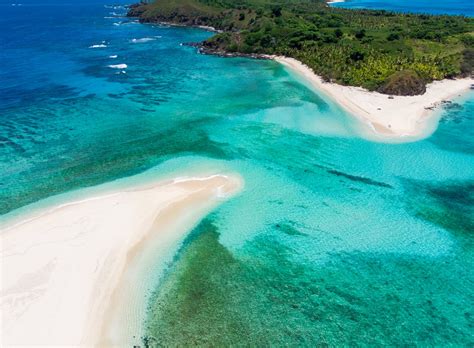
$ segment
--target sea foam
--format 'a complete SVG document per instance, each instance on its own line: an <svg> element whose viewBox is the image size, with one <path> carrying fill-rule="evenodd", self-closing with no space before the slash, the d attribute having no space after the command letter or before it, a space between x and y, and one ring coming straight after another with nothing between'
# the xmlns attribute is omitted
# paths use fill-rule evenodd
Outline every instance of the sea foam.
<svg viewBox="0 0 474 348"><path fill-rule="evenodd" d="M148 37L144 37L146 38L135 39L135 38L131 40L130 41L130 42L135 43L143 43L156 40L157 37L152 37L154 38Z"/></svg>
<svg viewBox="0 0 474 348"><path fill-rule="evenodd" d="M124 9L124 6L120 5L104 5L104 8L111 9Z"/></svg>
<svg viewBox="0 0 474 348"><path fill-rule="evenodd" d="M127 64L117 64L115 65L108 65L109 68L118 69L124 69L128 68Z"/></svg>
<svg viewBox="0 0 474 348"><path fill-rule="evenodd" d="M89 46L89 48L105 48L108 46L104 44L97 44Z"/></svg>
<svg viewBox="0 0 474 348"><path fill-rule="evenodd" d="M108 13L111 14L109 15L116 17L123 17L127 14L125 13L118 13L113 11Z"/></svg>

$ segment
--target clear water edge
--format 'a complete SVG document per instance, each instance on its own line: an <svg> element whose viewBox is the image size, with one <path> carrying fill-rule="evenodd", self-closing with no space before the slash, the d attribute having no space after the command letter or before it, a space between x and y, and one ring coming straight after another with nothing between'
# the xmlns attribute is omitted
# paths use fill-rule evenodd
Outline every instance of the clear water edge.
<svg viewBox="0 0 474 348"><path fill-rule="evenodd" d="M444 111L437 131L428 139L408 144L380 144L357 138L352 118L321 95L317 95L276 63L200 56L193 49L182 47L178 43L199 40L210 34L194 29L141 26L125 19L107 18L112 9L79 5L50 6L45 13L31 13L32 19L14 12L0 22L4 28L17 24L17 40L8 43L2 57L3 72L0 175L4 218L20 217L36 209L87 196L168 177L180 173L228 171L242 174L247 184L242 194L220 207L192 232L172 261L160 286L154 288L143 335L145 342L176 345L192 342L199 344L243 342L249 344L386 344L471 345L472 312L468 309L473 297L472 218L472 184L474 177L471 128L474 105L472 91ZM34 22L39 28L18 25L23 20L32 21L37 15L46 22ZM126 75L106 65L127 63ZM88 49L104 40L108 43L105 49ZM154 39L138 44L130 40L142 38ZM142 337L136 337L136 344L143 344ZM51 66L61 73L51 75ZM65 32L63 40L56 30Z"/></svg>

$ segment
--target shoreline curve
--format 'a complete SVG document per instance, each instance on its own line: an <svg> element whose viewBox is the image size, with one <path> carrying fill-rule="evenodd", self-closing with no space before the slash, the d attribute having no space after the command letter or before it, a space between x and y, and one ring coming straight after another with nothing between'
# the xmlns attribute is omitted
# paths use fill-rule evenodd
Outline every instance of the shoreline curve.
<svg viewBox="0 0 474 348"><path fill-rule="evenodd" d="M3 225L0 235L0 256L2 264L2 281L0 285L0 298L2 321L2 345L101 345L106 340L122 344L124 332L130 332L127 327L108 327L105 323L112 308L123 307L116 301L125 298L116 296L119 288L124 286L130 266L150 243L161 248L155 258L167 257L175 252L189 231L212 209L241 190L244 182L238 174L228 175L219 174L207 176L177 177L173 180L162 180L145 187L141 185L135 190L131 188L62 204L33 217ZM133 286L126 296L134 297L132 306L141 306L145 284ZM143 313L139 310L134 310L133 331L139 326ZM110 332L120 333L120 337L112 337Z"/></svg>
<svg viewBox="0 0 474 348"><path fill-rule="evenodd" d="M414 141L425 138L432 134L436 128L438 118L435 117L443 103L449 103L451 99L458 97L469 91L474 82L474 78L469 78L435 81L427 85L427 90L423 95L409 96L391 96L375 92L371 92L360 87L345 86L324 81L320 76L316 75L312 69L296 59L282 56L268 56L274 60L305 79L310 85L329 97L363 124L368 131L366 135L372 140Z"/></svg>

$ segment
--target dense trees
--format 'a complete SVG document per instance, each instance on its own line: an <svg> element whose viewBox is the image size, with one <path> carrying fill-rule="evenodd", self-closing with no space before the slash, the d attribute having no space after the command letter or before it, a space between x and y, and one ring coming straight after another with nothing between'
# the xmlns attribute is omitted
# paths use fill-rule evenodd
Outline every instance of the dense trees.
<svg viewBox="0 0 474 348"><path fill-rule="evenodd" d="M467 75L471 74L474 70L474 48L468 48L463 51L463 57L461 65L461 72L463 75Z"/></svg>
<svg viewBox="0 0 474 348"><path fill-rule="evenodd" d="M390 13L385 11L351 10L328 8L324 3L311 0L160 0L153 4L137 6L131 9L130 15L138 15L142 21L165 21L196 25L210 25L224 31L205 42L205 49L216 52L265 53L291 56L302 61L327 80L332 80L342 84L361 86L387 93L409 94L414 91L420 94L423 90L420 85L433 80L472 73L474 65L474 19L457 16L438 16ZM410 91L401 87L404 83Z"/></svg>

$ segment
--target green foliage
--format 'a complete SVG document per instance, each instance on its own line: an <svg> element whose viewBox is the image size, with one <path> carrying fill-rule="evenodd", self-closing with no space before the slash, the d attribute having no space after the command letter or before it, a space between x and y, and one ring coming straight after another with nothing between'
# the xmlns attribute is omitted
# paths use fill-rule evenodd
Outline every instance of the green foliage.
<svg viewBox="0 0 474 348"><path fill-rule="evenodd" d="M366 33L364 29L359 29L361 30L357 30L355 34L355 37L360 40L361 39L365 37L365 33Z"/></svg>
<svg viewBox="0 0 474 348"><path fill-rule="evenodd" d="M282 14L282 7L280 6L274 6L272 9L272 15L275 17L280 17Z"/></svg>
<svg viewBox="0 0 474 348"><path fill-rule="evenodd" d="M410 95L423 94L426 90L425 84L423 79L414 71L410 70L401 70L403 71L398 71L391 75L383 86L379 90L379 92L387 94L406 95Z"/></svg>
<svg viewBox="0 0 474 348"><path fill-rule="evenodd" d="M474 48L474 33L468 33L470 34L465 34L460 37L460 39L466 46Z"/></svg>
<svg viewBox="0 0 474 348"><path fill-rule="evenodd" d="M329 8L323 1L307 0L160 0L151 4L134 6L129 13L138 16L144 22L163 21L196 25L209 25L228 33L218 34L203 44L208 51L287 55L301 60L325 79L348 85L362 86L371 90L381 90L399 71L411 71L425 83L430 81L461 75L468 75L473 72L474 28L474 19L458 16L443 16L400 14L377 10L352 10Z"/></svg>
<svg viewBox="0 0 474 348"><path fill-rule="evenodd" d="M474 48L468 48L463 51L463 53L461 67L460 69L462 74L466 76L470 74L474 71Z"/></svg>
<svg viewBox="0 0 474 348"><path fill-rule="evenodd" d="M387 36L387 40L389 41L393 41L398 40L400 39L400 35L397 33L391 33Z"/></svg>

